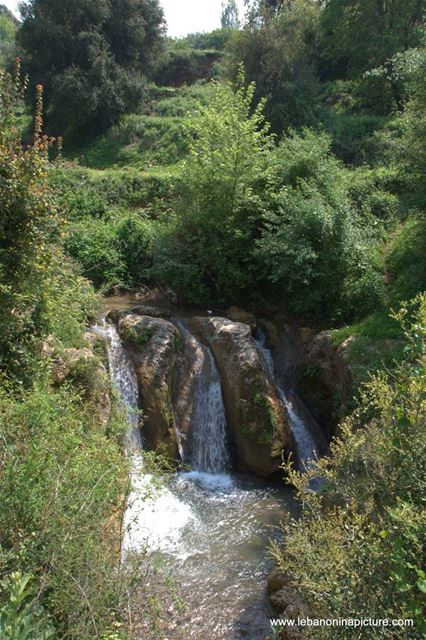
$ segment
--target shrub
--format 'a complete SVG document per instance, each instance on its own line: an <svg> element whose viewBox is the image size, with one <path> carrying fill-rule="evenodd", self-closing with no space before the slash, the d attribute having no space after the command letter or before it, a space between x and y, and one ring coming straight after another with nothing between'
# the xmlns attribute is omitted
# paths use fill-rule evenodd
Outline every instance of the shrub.
<svg viewBox="0 0 426 640"><path fill-rule="evenodd" d="M152 265L151 248L155 233L153 224L149 220L145 220L139 216L129 214L120 219L117 225L116 232L116 245L121 253L126 272L126 281L130 286L134 286L143 282L147 279L149 271Z"/></svg>
<svg viewBox="0 0 426 640"><path fill-rule="evenodd" d="M0 369L11 377L16 376L23 382L26 375L30 381L33 374L30 364L37 352L39 343L46 334L56 330L66 340L72 341L81 331L81 326L93 310L96 303L89 285L80 278L75 267L69 260L65 260L58 245L63 224L53 192L48 183L49 166L48 159L49 141L41 136L41 120L42 98L39 92L36 115L36 129L34 146L23 151L16 122L15 111L21 97L19 82L14 88L7 76L0 75L0 207L3 213L0 225L1 234L0 245ZM68 307L68 316L60 319L57 305L66 302Z"/></svg>
<svg viewBox="0 0 426 640"><path fill-rule="evenodd" d="M302 516L298 521L290 519L284 527L283 544L275 546L275 555L282 569L289 574L307 601L312 618L366 618L413 619L416 627L410 628L409 637L418 640L426 637L424 594L426 590L424 570L426 541L424 457L426 453L426 420L424 355L425 351L426 297L422 296L398 315L406 331L405 360L390 373L379 373L366 385L358 408L344 425L342 437L332 444L332 456L315 463L305 476L291 471L290 481L296 485L304 504ZM353 638L353 628L334 627L333 638ZM307 638L329 638L329 631L325 628L307 629ZM387 629L386 634L391 638L406 637L407 629L395 627ZM308 492L309 480L316 476L323 484L319 493ZM361 636L367 640L377 637L377 630L373 627L364 627Z"/></svg>
<svg viewBox="0 0 426 640"><path fill-rule="evenodd" d="M126 466L118 446L114 440L120 438L125 421L108 425L112 438L106 438L103 432L89 427L92 421L88 406L69 387L54 391L43 381L23 398L15 398L1 389L0 431L2 442L0 458L1 500L0 528L2 543L0 556L3 566L10 571L18 570L36 575L38 596L53 618L60 637L87 640L110 630L120 607L120 579L117 573L117 557L114 550L119 531L112 526L110 520L113 513L119 514L127 483Z"/></svg>
<svg viewBox="0 0 426 640"><path fill-rule="evenodd" d="M187 84L187 86L201 80L212 80L216 75L215 70L217 63L223 58L223 53L215 49L205 50L201 50L189 48L170 48L155 75L155 80L158 84L177 87Z"/></svg>
<svg viewBox="0 0 426 640"><path fill-rule="evenodd" d="M396 304L410 299L420 292L426 291L426 220L422 218L413 218L404 223L397 232L388 250L386 261L386 266L390 280L389 291L392 304Z"/></svg>
<svg viewBox="0 0 426 640"><path fill-rule="evenodd" d="M285 306L289 311L321 322L351 315L361 316L373 309L382 296L380 277L376 272L368 241L363 240L352 215L344 170L330 152L330 141L327 136L306 130L301 136L293 133L283 139L276 150L271 163L270 192L270 204L263 215L264 225L260 238L257 242L257 253L264 268L266 276L273 284L274 299Z"/></svg>
<svg viewBox="0 0 426 640"><path fill-rule="evenodd" d="M84 275L91 280L96 287L104 285L108 287L124 283L125 268L120 251L116 244L116 224L114 220L104 220L100 221L87 219L82 222L71 226L65 240L65 250L81 264Z"/></svg>
<svg viewBox="0 0 426 640"><path fill-rule="evenodd" d="M5 640L35 640L47 640L54 637L54 631L42 617L43 613L41 607L37 604L35 594L31 587L31 575L27 574L23 575L18 571L12 573L0 582L0 597L6 598L0 609L0 631L1 637Z"/></svg>

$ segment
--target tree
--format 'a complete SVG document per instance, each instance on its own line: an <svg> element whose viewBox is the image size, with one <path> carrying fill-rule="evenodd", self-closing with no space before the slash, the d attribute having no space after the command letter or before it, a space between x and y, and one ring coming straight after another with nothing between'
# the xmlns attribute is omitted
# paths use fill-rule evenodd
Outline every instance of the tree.
<svg viewBox="0 0 426 640"><path fill-rule="evenodd" d="M12 58L15 47L15 37L17 29L17 20L9 10L4 5L0 5L0 66L6 65Z"/></svg>
<svg viewBox="0 0 426 640"><path fill-rule="evenodd" d="M426 0L361 0L323 0L322 5L321 19L323 74L327 75L332 71L336 77L356 77L368 70L383 64L396 53L416 46L420 43L423 29L423 20L426 9Z"/></svg>
<svg viewBox="0 0 426 640"><path fill-rule="evenodd" d="M318 92L317 63L317 30L319 9L315 0L294 0L293 2L283 3L272 7L263 3L256 4L245 27L231 42L230 48L231 58L229 72L232 78L237 72L239 64L243 62L248 81L256 83L256 100L266 96L265 113L275 132L279 133L289 127L315 124L315 99Z"/></svg>
<svg viewBox="0 0 426 640"><path fill-rule="evenodd" d="M159 280L172 286L187 300L194 303L227 303L238 301L252 291L257 269L253 255L253 239L256 235L261 216L262 203L257 192L256 183L263 180L268 168L268 160L273 141L263 115L263 101L253 110L254 84L245 89L242 85L235 93L229 83L215 84L215 90L207 106L200 105L200 117L197 121L195 138L190 155L182 170L183 192L180 215L165 224L160 240L154 249L155 275Z"/></svg>
<svg viewBox="0 0 426 640"><path fill-rule="evenodd" d="M223 1L222 5L222 9L221 22L222 29L238 29L240 25L239 14L238 7L235 0L228 0L226 4Z"/></svg>
<svg viewBox="0 0 426 640"><path fill-rule="evenodd" d="M121 115L136 108L142 98L144 89L144 77L150 75L160 48L163 29L163 13L157 0L30 0L28 4L21 6L23 22L18 34L18 42L24 53L25 69L29 73L32 85L39 83L44 84L47 110L46 121L49 130L55 134L65 133L82 136L99 132L118 120Z"/></svg>

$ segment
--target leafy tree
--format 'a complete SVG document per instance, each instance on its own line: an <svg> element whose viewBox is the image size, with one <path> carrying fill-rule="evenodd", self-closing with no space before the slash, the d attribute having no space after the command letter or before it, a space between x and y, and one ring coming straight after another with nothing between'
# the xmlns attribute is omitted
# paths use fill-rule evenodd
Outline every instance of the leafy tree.
<svg viewBox="0 0 426 640"><path fill-rule="evenodd" d="M252 256L253 240L260 222L259 209L263 206L254 186L267 173L268 159L273 140L269 133L262 111L263 103L252 111L254 85L233 91L231 84L215 84L215 90L207 106L200 105L200 115L196 125L196 136L189 158L182 167L183 195L179 208L179 216L164 223L158 240L154 244L154 273L156 277L174 287L190 302L230 301L235 296L241 297L251 290L256 271Z"/></svg>
<svg viewBox="0 0 426 640"><path fill-rule="evenodd" d="M387 1L383 0L323 0L320 24L322 36L322 45L321 50L325 66L323 70L326 76L329 72L329 65L339 77L346 75L355 77L370 69L383 64L399 51L403 51L418 45L421 41L422 23L426 9L426 0Z"/></svg>
<svg viewBox="0 0 426 640"><path fill-rule="evenodd" d="M161 38L163 27L163 14L157 0L124 0L120 1L100 0L32 0L21 8L23 22L18 34L18 41L24 53L26 69L29 73L32 82L43 84L45 88L48 128L55 133L92 134L104 129L117 120L123 114L136 108L142 98L144 85L143 74L150 75L161 46Z"/></svg>
<svg viewBox="0 0 426 640"><path fill-rule="evenodd" d="M238 7L235 0L227 0L227 2L222 4L222 8L221 23L222 29L238 29L240 25L239 14Z"/></svg>
<svg viewBox="0 0 426 640"><path fill-rule="evenodd" d="M310 125L316 121L316 98L319 88L317 73L317 43L318 3L312 0L298 0L281 5L279 10L260 5L245 27L230 43L231 58L229 68L230 77L237 75L239 63L243 63L248 81L256 83L255 99L266 98L265 113L275 132L279 133L291 126Z"/></svg>

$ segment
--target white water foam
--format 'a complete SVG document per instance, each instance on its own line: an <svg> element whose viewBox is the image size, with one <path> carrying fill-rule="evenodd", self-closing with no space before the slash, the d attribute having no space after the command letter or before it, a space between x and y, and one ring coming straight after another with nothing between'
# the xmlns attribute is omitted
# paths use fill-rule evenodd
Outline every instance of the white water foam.
<svg viewBox="0 0 426 640"><path fill-rule="evenodd" d="M135 369L131 360L124 349L116 328L112 325L105 323L101 326L94 327L94 331L107 340L110 374L125 406L130 426L128 441L128 453L131 467L130 480L131 487L124 516L122 549L124 553L159 549L163 551L170 551L177 548L183 529L188 522L196 520L190 507L178 499L166 486L145 470L139 426L139 396L137 379Z"/></svg>

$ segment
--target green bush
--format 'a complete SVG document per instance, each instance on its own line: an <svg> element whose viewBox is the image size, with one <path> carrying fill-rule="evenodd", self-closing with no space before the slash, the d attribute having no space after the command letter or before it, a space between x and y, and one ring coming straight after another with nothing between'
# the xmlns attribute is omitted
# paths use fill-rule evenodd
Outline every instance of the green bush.
<svg viewBox="0 0 426 640"><path fill-rule="evenodd" d="M263 215L264 225L261 236L257 243L257 254L265 270L266 276L273 284L274 299L292 312L321 322L351 315L360 317L374 308L381 299L382 289L380 275L375 267L371 248L361 232L351 210L347 189L347 182L344 170L330 152L330 141L327 135L306 131L299 135L293 133L283 139L274 154L270 167L272 174L269 180L270 190L270 204Z"/></svg>
<svg viewBox="0 0 426 640"><path fill-rule="evenodd" d="M383 233L384 228L392 228L398 219L400 208L399 194L402 188L397 169L385 167L370 168L363 166L347 171L348 194L352 205L357 212L364 226L366 232L380 237Z"/></svg>
<svg viewBox="0 0 426 640"><path fill-rule="evenodd" d="M0 635L5 640L47 640L54 637L54 631L43 617L43 612L36 600L36 595L31 588L31 578L29 574L23 575L18 571L12 573L0 582L0 598L4 601L0 607Z"/></svg>
<svg viewBox="0 0 426 640"><path fill-rule="evenodd" d="M284 527L283 544L275 546L275 556L282 570L289 575L307 603L311 618L366 618L413 619L416 625L408 631L410 639L419 640L426 637L425 578L426 549L425 488L424 460L426 453L425 355L426 297L417 298L412 308L403 310L399 316L406 329L405 359L390 373L377 374L366 386L358 408L345 424L341 438L332 443L332 456L315 463L305 476L291 471L290 481L296 485L304 505L302 517L296 520L289 519ZM306 638L327 639L331 636L328 628L306 628ZM353 637L354 629L335 626L332 638L348 640ZM386 636L392 638L407 638L407 629L395 627L386 629ZM364 626L361 636L367 640L377 638L377 628ZM312 477L320 478L322 490L317 493L307 490Z"/></svg>
<svg viewBox="0 0 426 640"><path fill-rule="evenodd" d="M136 213L128 212L102 221L87 219L70 226L68 234L65 240L65 248L68 253L81 264L84 275L91 280L96 287L105 287L109 289L114 286L131 287L141 284L149 277L149 270L151 266L151 247L154 235L154 224Z"/></svg>
<svg viewBox="0 0 426 640"><path fill-rule="evenodd" d="M426 220L422 218L414 218L409 220L397 231L388 251L386 262L386 266L390 281L389 286L389 291L392 304L396 304L410 299L418 293L426 290Z"/></svg>
<svg viewBox="0 0 426 640"><path fill-rule="evenodd" d="M70 387L53 390L43 381L23 398L15 397L1 389L0 431L2 442L0 458L1 502L0 527L2 544L0 556L3 570L28 572L36 575L39 598L54 621L59 637L85 640L102 634L111 629L120 607L120 578L117 572L118 559L114 551L117 532L108 522L113 513L119 513L127 484L126 466L117 442L122 436L125 420L109 424L110 439L101 431L89 427L92 423L89 407Z"/></svg>
<svg viewBox="0 0 426 640"><path fill-rule="evenodd" d="M149 271L152 265L152 245L155 235L155 230L153 224L149 220L145 220L139 216L130 214L120 219L116 228L116 246L119 248L126 271L126 281L131 287L142 283L147 279Z"/></svg>
<svg viewBox="0 0 426 640"><path fill-rule="evenodd" d="M110 286L124 284L125 268L120 251L116 244L116 224L114 220L100 221L87 219L71 226L65 240L65 249L69 255L78 260L82 267L84 275L91 280L97 288L103 285Z"/></svg>
<svg viewBox="0 0 426 640"><path fill-rule="evenodd" d="M159 84L178 87L186 84L189 85L201 80L212 80L216 75L216 65L223 58L223 53L215 49L207 50L201 50L189 48L171 48L166 54L155 75L155 81Z"/></svg>
<svg viewBox="0 0 426 640"><path fill-rule="evenodd" d="M331 136L333 152L348 165L359 165L367 162L372 165L376 160L383 161L382 155L383 147L380 143L379 133L384 130L390 121L388 117L373 115L368 115L354 114L343 112L330 112L325 118L325 127Z"/></svg>

